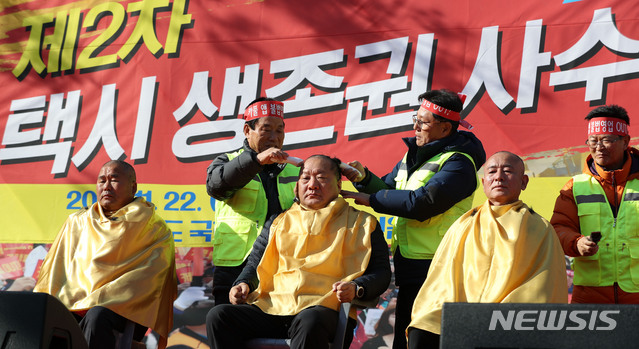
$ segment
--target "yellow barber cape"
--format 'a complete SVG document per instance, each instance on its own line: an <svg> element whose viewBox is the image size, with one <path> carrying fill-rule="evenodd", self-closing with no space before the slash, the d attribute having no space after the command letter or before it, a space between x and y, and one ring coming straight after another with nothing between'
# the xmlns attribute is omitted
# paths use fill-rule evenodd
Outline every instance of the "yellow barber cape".
<svg viewBox="0 0 639 349"><path fill-rule="evenodd" d="M97 306L103 306L128 319L154 330L163 337L160 342L166 344L166 338L172 327L173 302L177 294L173 239L172 233L162 218L156 214L154 206L143 198L137 198L107 219L98 203L70 215L55 240L42 266L39 279L34 291L47 293L56 297L71 311L82 311Z"/></svg>
<svg viewBox="0 0 639 349"><path fill-rule="evenodd" d="M340 304L332 290L332 285L339 281L350 281L362 275L367 268L371 255L371 233L376 229L377 221L374 216L350 207L343 198L339 197L320 210L306 210L297 203L275 219L272 225L267 246L257 270L260 285L251 295L250 300L266 313L274 315L296 315L302 310L311 306L320 305L338 311Z"/></svg>
<svg viewBox="0 0 639 349"><path fill-rule="evenodd" d="M464 214L448 230L433 259L427 278L416 299L413 307L411 327L439 334L441 333L441 310L444 302L513 303L567 303L567 283L563 250L554 230L550 224L521 201L502 206L491 206L487 200L485 204Z"/></svg>

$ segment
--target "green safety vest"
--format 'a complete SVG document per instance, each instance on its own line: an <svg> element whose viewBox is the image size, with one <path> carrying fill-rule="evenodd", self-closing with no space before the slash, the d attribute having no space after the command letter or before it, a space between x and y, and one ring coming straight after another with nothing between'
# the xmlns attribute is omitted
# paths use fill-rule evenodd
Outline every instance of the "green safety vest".
<svg viewBox="0 0 639 349"><path fill-rule="evenodd" d="M257 174L248 184L234 193L232 197L224 201L216 200L215 205L215 228L213 242L214 246L213 255L213 264L217 266L238 266L247 258L257 237L260 233L267 217L268 202L264 188ZM295 196L294 190L299 174L299 168L287 164L277 177L277 186L279 203L283 210L291 208ZM230 161L242 153L243 148L233 153L227 154Z"/></svg>
<svg viewBox="0 0 639 349"><path fill-rule="evenodd" d="M602 236L599 244L599 250L595 255L575 257L573 262L574 274L573 284L585 286L611 286L616 282L625 292L639 292L639 180L635 179L626 183L619 207L617 217L615 218L603 188L595 178L586 174L581 174L573 177L573 193L578 212L580 228L582 235L589 236L591 232L600 231Z"/></svg>
<svg viewBox="0 0 639 349"><path fill-rule="evenodd" d="M393 254L398 246L403 257L414 259L432 259L438 246L447 230L458 218L472 207L474 193L457 203L452 207L443 213L432 217L422 222L412 219L397 217L393 229L391 247ZM409 177L406 162L406 154L403 159L395 179L397 190L415 190L425 185L440 169L443 164L453 155L457 153L465 155L474 164L472 157L467 154L459 152L445 152L437 155L427 161Z"/></svg>

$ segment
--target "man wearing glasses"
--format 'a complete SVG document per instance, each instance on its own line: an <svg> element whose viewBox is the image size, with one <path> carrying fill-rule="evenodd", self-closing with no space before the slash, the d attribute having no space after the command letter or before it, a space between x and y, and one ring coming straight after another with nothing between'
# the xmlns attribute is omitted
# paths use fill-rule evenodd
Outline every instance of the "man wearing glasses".
<svg viewBox="0 0 639 349"><path fill-rule="evenodd" d="M476 172L487 159L481 142L472 133L456 130L460 124L465 127L470 127L460 116L463 105L462 96L447 90L432 90L419 96L420 107L413 119L415 136L403 139L408 149L404 157L387 175L379 178L357 161L348 163L360 172L343 170L343 174L352 181L359 193L341 192L345 198L353 198L357 203L372 207L376 212L397 216L393 230L392 245L396 284L399 288L397 302L395 332L393 348L406 348L405 331L410 322L413 303L421 286L424 282L433 256L444 234L456 219L471 208L474 192L478 184Z"/></svg>
<svg viewBox="0 0 639 349"><path fill-rule="evenodd" d="M574 273L572 303L639 303L639 179L639 151L629 146L630 137L628 132L629 118L625 109L615 104L594 109L585 118L588 122L588 137L586 142L590 150L582 173L573 177L564 187L557 198L551 222L557 233L566 255L574 257Z"/></svg>

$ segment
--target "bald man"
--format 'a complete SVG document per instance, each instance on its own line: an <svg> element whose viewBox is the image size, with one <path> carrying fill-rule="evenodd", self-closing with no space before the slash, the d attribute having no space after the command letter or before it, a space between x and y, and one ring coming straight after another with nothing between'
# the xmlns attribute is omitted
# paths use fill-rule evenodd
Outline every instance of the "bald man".
<svg viewBox="0 0 639 349"><path fill-rule="evenodd" d="M488 199L484 204L465 213L448 230L433 259L428 276L418 295L413 308L411 323L407 331L409 348L438 348L441 329L441 310L444 302L521 303L566 303L568 295L563 251L552 226L519 199L520 192L528 185L528 177L525 173L525 165L519 156L503 151L495 154L487 160L482 181L484 192ZM535 251L530 254L523 251Z"/></svg>
<svg viewBox="0 0 639 349"><path fill-rule="evenodd" d="M97 181L98 202L71 214L60 231L45 259L34 291L48 293L58 298L76 317L90 348L114 348L116 340L114 331L123 332L127 321L133 321L136 325L134 339L141 340L149 327L161 335L158 347L166 347L166 339L172 327L172 304L177 294L173 236L165 221L155 212L155 206L141 197L136 198L137 186L135 171L131 165L122 161L108 161L100 170Z"/></svg>

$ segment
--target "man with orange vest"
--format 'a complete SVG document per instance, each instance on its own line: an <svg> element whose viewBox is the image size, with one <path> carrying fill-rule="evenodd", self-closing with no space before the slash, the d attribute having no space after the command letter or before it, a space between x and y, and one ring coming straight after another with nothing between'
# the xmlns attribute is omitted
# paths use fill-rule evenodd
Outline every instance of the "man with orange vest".
<svg viewBox="0 0 639 349"><path fill-rule="evenodd" d="M629 146L630 137L628 132L629 118L625 109L616 105L607 105L592 110L585 118L588 122L588 136L586 143L591 151L585 162L583 173L575 176L563 187L556 202L551 222L557 233L566 255L574 258L573 268L574 272L572 303L639 303L639 151Z"/></svg>

